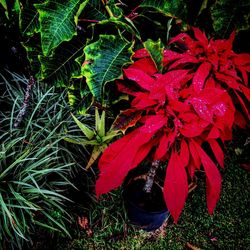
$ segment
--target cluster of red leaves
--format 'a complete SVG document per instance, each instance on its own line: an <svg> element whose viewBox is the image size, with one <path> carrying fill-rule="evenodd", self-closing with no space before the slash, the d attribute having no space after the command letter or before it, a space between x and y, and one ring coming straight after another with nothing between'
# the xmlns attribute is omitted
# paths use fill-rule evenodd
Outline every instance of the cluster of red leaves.
<svg viewBox="0 0 250 250"><path fill-rule="evenodd" d="M220 196L221 184L221 177L215 162L209 156L202 146L205 141L210 147L218 164L223 168L224 160L224 154L221 146L225 140L230 140L232 136L232 127L234 123L244 125L249 116L244 97L249 100L247 72L250 67L249 54L236 54L232 51L233 33L228 40L212 40L208 41L206 37L199 29L193 28L195 40L186 34L181 34L171 40L170 44L176 43L177 48L185 49L181 53L170 50L165 50L163 59L164 73L159 73L153 61L145 49L138 50L134 55L136 62L124 70L124 77L118 84L118 88L121 92L131 95L133 99L130 108L121 113L122 120L126 117L132 116L132 124L138 124L134 130L112 144L106 149L99 162L100 175L96 185L96 192L98 196L120 186L129 171L139 165L148 155L152 155L153 159L167 162L166 175L164 186L164 196L166 204L176 223L187 199L188 190L188 175L192 178L196 170L203 166L206 176L207 207L210 214L212 213ZM229 93L234 95L242 106L245 117L239 112L236 117L234 101Z"/></svg>

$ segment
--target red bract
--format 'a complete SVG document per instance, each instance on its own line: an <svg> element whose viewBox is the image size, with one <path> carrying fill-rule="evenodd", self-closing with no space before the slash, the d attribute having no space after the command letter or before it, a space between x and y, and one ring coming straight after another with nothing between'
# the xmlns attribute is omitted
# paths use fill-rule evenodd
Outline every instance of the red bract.
<svg viewBox="0 0 250 250"><path fill-rule="evenodd" d="M209 42L204 33L202 33L198 28L193 28L194 38L192 38L186 34L181 34L171 40L169 44L174 44L177 50L181 48L181 53L176 53L174 57L167 54L171 54L168 49L165 52L165 56L164 65L170 69L177 69L185 67L189 68L195 73L192 84L195 91L198 92L202 90L203 86L212 84L216 87L226 89L235 103L239 103L242 107L241 112L243 112L245 116L245 121L249 121L250 116L249 109L250 91L248 87L248 76L247 74L250 70L250 54L236 54L232 49L233 42L235 35L234 31L228 40L216 40L210 39ZM235 123L241 127L246 124L242 120L243 116L238 114L235 118ZM183 47L185 48L183 52Z"/></svg>
<svg viewBox="0 0 250 250"><path fill-rule="evenodd" d="M221 176L214 162L203 148L203 143L207 142L218 164L223 168L224 154L221 146L225 140L231 139L232 127L235 121L235 108L231 98L228 93L229 87L240 98L249 95L249 90L246 86L246 76L243 81L238 75L238 71L243 72L242 77L249 68L246 54L237 55L231 51L233 35L228 40L208 41L205 35L200 30L193 28L196 40L183 33L172 40L172 42L184 44L187 49L182 54L165 49L163 62L166 70L162 73L158 73L146 49L141 49L135 53L136 62L125 70L123 78L118 82L118 89L122 92L132 96L131 107L121 113L114 123L114 128L122 128L123 132L133 124L137 128L109 146L103 154L99 162L100 175L95 186L97 197L121 185L128 172L137 166L147 157L167 163L166 179L164 185L164 197L168 208L176 223L184 206L188 191L187 176L193 178L195 171L203 167L206 175L207 185L207 205L209 213L212 213L219 198L221 186ZM217 73L226 78L231 79L233 83L229 86L228 81L218 77ZM222 83L226 83L228 87L224 89ZM233 84L237 84L238 88L232 88Z"/></svg>

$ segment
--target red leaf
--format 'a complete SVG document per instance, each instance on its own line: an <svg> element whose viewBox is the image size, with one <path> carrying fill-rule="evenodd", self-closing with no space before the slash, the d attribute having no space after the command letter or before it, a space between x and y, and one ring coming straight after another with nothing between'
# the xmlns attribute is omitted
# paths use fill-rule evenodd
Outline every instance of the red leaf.
<svg viewBox="0 0 250 250"><path fill-rule="evenodd" d="M202 90L205 83L205 81L209 74L211 69L211 64L208 62L203 62L199 67L195 74L193 78L192 84L196 93L198 93Z"/></svg>
<svg viewBox="0 0 250 250"><path fill-rule="evenodd" d="M204 48L206 48L208 45L208 40L206 36L200 29L193 27L191 28L193 29L195 38L199 41Z"/></svg>
<svg viewBox="0 0 250 250"><path fill-rule="evenodd" d="M188 191L188 185L186 172L184 167L179 158L178 154L173 151L170 158L167 168L166 173L166 177L165 179L163 193L164 191L164 198L167 205L167 207L174 219L174 222L177 223L178 219L183 208L187 197Z"/></svg>
<svg viewBox="0 0 250 250"><path fill-rule="evenodd" d="M211 160L205 152L197 143L193 141L194 144L200 157L202 163L206 174L206 184L207 202L207 206L209 214L212 214L218 201L220 196L221 186L221 175L213 161Z"/></svg>
<svg viewBox="0 0 250 250"><path fill-rule="evenodd" d="M224 168L224 153L223 151L216 140L214 139L212 140L210 140L208 141L213 152L217 161L222 168Z"/></svg>
<svg viewBox="0 0 250 250"><path fill-rule="evenodd" d="M185 140L184 139L181 141L180 152L180 160L184 166L187 166L189 162L189 155L190 155L188 146Z"/></svg>
<svg viewBox="0 0 250 250"><path fill-rule="evenodd" d="M133 58L138 58L149 57L150 55L146 49L145 48L141 48L143 49L140 49L136 51L135 52L133 56Z"/></svg>
<svg viewBox="0 0 250 250"><path fill-rule="evenodd" d="M192 157L190 157L190 159L189 163L187 167L188 172L190 177L193 179L196 168L194 161Z"/></svg>
<svg viewBox="0 0 250 250"><path fill-rule="evenodd" d="M207 81L206 82L206 88L215 88L215 82L213 77L209 77Z"/></svg>
<svg viewBox="0 0 250 250"><path fill-rule="evenodd" d="M240 85L240 87L244 95L247 99L250 103L250 89L244 86L245 85Z"/></svg>
<svg viewBox="0 0 250 250"><path fill-rule="evenodd" d="M171 50L164 50L163 55L164 55L163 60L163 65L165 66L171 62L176 60L179 59L183 58L185 56L182 54L178 53Z"/></svg>
<svg viewBox="0 0 250 250"><path fill-rule="evenodd" d="M245 69L245 67L238 67L238 69L241 73L243 79L243 83L247 86L248 86L248 75Z"/></svg>
<svg viewBox="0 0 250 250"><path fill-rule="evenodd" d="M212 122L213 114L213 112L209 109L208 104L204 99L193 97L194 98L190 98L189 101L192 105L194 109L199 116L200 117L204 120L210 122Z"/></svg>
<svg viewBox="0 0 250 250"><path fill-rule="evenodd" d="M134 100L132 101L131 106L137 109L144 109L149 107L152 106L156 105L157 103L156 101L150 98L149 99L149 94L147 93L141 93L139 92Z"/></svg>
<svg viewBox="0 0 250 250"><path fill-rule="evenodd" d="M228 106L225 102L220 101L222 102L219 102L213 105L211 111L212 109L213 114L215 114L217 116L223 117L228 109L227 105Z"/></svg>
<svg viewBox="0 0 250 250"><path fill-rule="evenodd" d="M153 115L155 116L150 116L146 118L145 125L137 130L143 133L154 133L164 126L167 122L167 117L162 115Z"/></svg>
<svg viewBox="0 0 250 250"><path fill-rule="evenodd" d="M124 82L118 81L116 81L117 86L119 91L130 95L135 96L138 94L138 91L134 90L133 89L132 87L123 81Z"/></svg>
<svg viewBox="0 0 250 250"><path fill-rule="evenodd" d="M185 33L181 33L179 34L170 40L169 45L173 43L177 43L176 42L180 43L185 44L185 42L191 43L193 40L194 39L191 39L189 35Z"/></svg>
<svg viewBox="0 0 250 250"><path fill-rule="evenodd" d="M190 153L192 157L193 161L194 164L196 169L200 169L201 161L195 146L192 142L191 140L189 143L189 147Z"/></svg>
<svg viewBox="0 0 250 250"><path fill-rule="evenodd" d="M180 59L176 61L171 65L170 64L169 70L176 68L179 66L182 66L182 68L187 64L193 63L194 64L198 63L199 62L196 58L196 57L186 54L183 54L183 57Z"/></svg>
<svg viewBox="0 0 250 250"><path fill-rule="evenodd" d="M214 126L213 126L209 133L207 137L207 139L215 139L220 137L220 133L219 129Z"/></svg>
<svg viewBox="0 0 250 250"><path fill-rule="evenodd" d="M245 128L245 127L247 123L244 117L241 112L240 112L237 110L236 109L234 120L235 124L241 128Z"/></svg>
<svg viewBox="0 0 250 250"><path fill-rule="evenodd" d="M200 135L206 128L210 123L211 122L208 122L199 118L194 112L184 112L186 113L181 113L179 114L179 118L182 122L182 127L179 128L180 132L186 137L194 137Z"/></svg>
<svg viewBox="0 0 250 250"><path fill-rule="evenodd" d="M154 79L152 78L148 75L142 71L137 69L133 69L127 68L129 69L124 69L124 72L126 76L129 80L135 81L137 83L143 88L147 90L149 90L153 87L154 83Z"/></svg>
<svg viewBox="0 0 250 250"><path fill-rule="evenodd" d="M189 76L188 74L189 70L174 70L168 72L157 79L157 83L159 83L163 84L166 92L167 97L171 100L173 100L177 99L179 90L182 84L189 80Z"/></svg>
<svg viewBox="0 0 250 250"><path fill-rule="evenodd" d="M249 120L250 117L249 110L246 105L246 104L239 94L235 91L234 93L235 93L241 105L242 109Z"/></svg>
<svg viewBox="0 0 250 250"><path fill-rule="evenodd" d="M161 136L158 147L157 148L155 154L155 160L159 160L164 157L167 153L170 147L174 142L176 138L177 133L175 132L177 131L172 131L174 132L170 132L167 134L165 133Z"/></svg>
<svg viewBox="0 0 250 250"><path fill-rule="evenodd" d="M148 58L143 58L134 62L133 64L129 66L129 69L138 69L149 75L153 75L154 74L158 71L157 68L156 68L154 63L150 57L146 57Z"/></svg>
<svg viewBox="0 0 250 250"><path fill-rule="evenodd" d="M233 58L234 65L235 64L238 66L243 66L249 64L250 64L250 54L244 53L240 54L238 54L234 57Z"/></svg>
<svg viewBox="0 0 250 250"><path fill-rule="evenodd" d="M180 86L182 82L186 80L189 72L189 70L183 69L179 69L177 70L173 70L166 73L160 76L157 80L163 82L164 82L165 85L170 84L173 86Z"/></svg>
<svg viewBox="0 0 250 250"><path fill-rule="evenodd" d="M138 165L148 154L152 147L152 143L150 141L153 134L147 133L142 133L137 131L139 130L134 130L134 131L118 140L112 144L106 149L101 157L98 165L100 170L100 174L95 186L97 197L110 191L120 186L129 171Z"/></svg>
<svg viewBox="0 0 250 250"><path fill-rule="evenodd" d="M168 103L172 110L179 112L185 112L190 110L190 105L186 103L183 103L177 100L170 100L169 103Z"/></svg>
<svg viewBox="0 0 250 250"><path fill-rule="evenodd" d="M215 75L218 80L225 83L231 88L236 90L240 90L239 86L240 84L236 81L234 77L229 76L218 72L215 72Z"/></svg>

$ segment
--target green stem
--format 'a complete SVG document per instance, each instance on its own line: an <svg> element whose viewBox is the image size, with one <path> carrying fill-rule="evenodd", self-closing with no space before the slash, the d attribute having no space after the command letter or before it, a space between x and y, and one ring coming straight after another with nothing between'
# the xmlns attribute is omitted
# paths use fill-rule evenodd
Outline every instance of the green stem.
<svg viewBox="0 0 250 250"><path fill-rule="evenodd" d="M108 4L108 0L101 0L101 1L103 4L110 17L114 17L114 16L111 10L107 4Z"/></svg>
<svg viewBox="0 0 250 250"><path fill-rule="evenodd" d="M105 5L106 10L108 13L110 17L114 17L114 16L111 10L108 5Z"/></svg>

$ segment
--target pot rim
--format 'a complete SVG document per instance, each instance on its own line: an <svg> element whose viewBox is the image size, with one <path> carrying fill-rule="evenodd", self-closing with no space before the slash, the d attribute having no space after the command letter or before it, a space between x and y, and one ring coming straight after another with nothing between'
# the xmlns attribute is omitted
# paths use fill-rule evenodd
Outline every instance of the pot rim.
<svg viewBox="0 0 250 250"><path fill-rule="evenodd" d="M169 211L165 203L165 202L164 198L165 209L163 209L155 211L149 211L145 209L138 206L130 199L129 198L127 194L128 192L125 190L124 189L123 195L127 202L131 205L138 209L138 210L152 214L158 214L165 213L169 213ZM142 175L132 178L126 183L125 188L127 188L133 181L142 180L140 179L145 179L145 175ZM163 188L158 184L160 183L155 182L154 183L159 190L163 193Z"/></svg>
<svg viewBox="0 0 250 250"><path fill-rule="evenodd" d="M133 206L137 208L135 209L141 210L139 211L146 212L152 214L159 214L166 213L170 213L168 209L167 210L167 206L165 209L157 211L149 211L138 206L134 204L131 200L127 199L127 202L131 204Z"/></svg>

